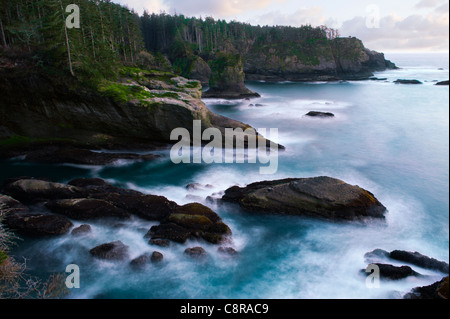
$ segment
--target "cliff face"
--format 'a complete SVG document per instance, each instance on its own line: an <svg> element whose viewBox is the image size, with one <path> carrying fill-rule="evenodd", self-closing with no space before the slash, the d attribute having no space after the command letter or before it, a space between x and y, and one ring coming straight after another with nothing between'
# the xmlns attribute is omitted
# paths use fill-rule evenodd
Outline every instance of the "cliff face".
<svg viewBox="0 0 450 319"><path fill-rule="evenodd" d="M393 63L385 59L383 54L365 48L361 40L354 38L338 38L333 40L319 39L299 42L271 43L265 45L255 44L244 56L244 69L247 80L284 81L316 81L351 80L366 79L372 76L374 72L396 67Z"/></svg>
<svg viewBox="0 0 450 319"><path fill-rule="evenodd" d="M170 134L173 129L180 127L188 129L192 133L193 120L202 120L203 129L210 127L216 127L223 131L227 127L234 128L239 127L245 129L250 126L210 112L201 100L201 84L197 81L191 81L169 73L136 71L123 77L120 82L106 82L98 92L88 89L70 78L61 79L29 70L28 66L9 64L8 67L0 67L0 91L2 95L0 102L0 139L16 136L28 137L34 139L67 139L83 145L110 148L131 148L148 145L154 142L171 143Z"/></svg>

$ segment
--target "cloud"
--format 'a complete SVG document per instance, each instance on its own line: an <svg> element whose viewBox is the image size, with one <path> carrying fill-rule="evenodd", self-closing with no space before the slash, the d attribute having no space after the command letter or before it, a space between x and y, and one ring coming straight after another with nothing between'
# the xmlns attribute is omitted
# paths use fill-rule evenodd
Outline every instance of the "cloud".
<svg viewBox="0 0 450 319"><path fill-rule="evenodd" d="M323 8L316 6L309 8L302 8L298 10L293 13L288 14L277 11L273 11L262 15L253 20L258 24L263 25L278 25L299 26L309 24L315 26L323 25L326 24L326 18L323 13Z"/></svg>
<svg viewBox="0 0 450 319"><path fill-rule="evenodd" d="M265 8L272 4L281 3L286 0L206 0L165 0L165 4L170 8L170 12L175 11L190 16L197 16L202 15L218 17L228 17L244 13L248 11L254 11Z"/></svg>
<svg viewBox="0 0 450 319"><path fill-rule="evenodd" d="M426 8L435 7L441 4L446 1L440 0L421 0L414 6L417 8Z"/></svg>
<svg viewBox="0 0 450 319"><path fill-rule="evenodd" d="M361 39L368 48L381 51L417 50L440 51L448 51L449 43L449 15L448 11L435 10L427 15L414 14L404 18L394 15L385 16L380 19L379 28L368 28L365 17L356 17L350 20L345 21L340 29L341 36L355 36Z"/></svg>

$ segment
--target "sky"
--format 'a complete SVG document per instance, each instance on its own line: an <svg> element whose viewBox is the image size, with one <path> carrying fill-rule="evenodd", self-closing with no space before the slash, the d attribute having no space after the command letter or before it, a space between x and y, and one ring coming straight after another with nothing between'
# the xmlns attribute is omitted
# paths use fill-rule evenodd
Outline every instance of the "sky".
<svg viewBox="0 0 450 319"><path fill-rule="evenodd" d="M449 0L311 0L113 0L141 14L146 10L157 13L163 11L170 14L183 14L187 16L205 17L210 16L216 19L234 20L249 23L253 25L285 25L298 26L306 24L310 24L314 26L325 25L339 30L341 36L354 36L362 40L367 48L379 51L388 52L449 51Z"/></svg>

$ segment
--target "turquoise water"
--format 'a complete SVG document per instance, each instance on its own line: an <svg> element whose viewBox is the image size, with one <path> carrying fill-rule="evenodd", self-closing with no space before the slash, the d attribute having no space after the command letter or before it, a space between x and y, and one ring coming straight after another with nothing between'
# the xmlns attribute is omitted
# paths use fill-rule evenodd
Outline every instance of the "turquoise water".
<svg viewBox="0 0 450 319"><path fill-rule="evenodd" d="M76 177L100 177L118 185L135 189L147 193L163 195L181 204L199 200L214 209L233 230L231 245L240 252L237 258L224 257L217 252L217 247L200 241L158 249L164 254L164 263L141 272L133 271L127 263L117 264L92 259L87 250L104 242L121 240L130 247L132 258L156 249L149 246L143 236L153 223L136 219L119 228L94 222L92 235L74 241L71 234L54 239L33 240L25 239L14 252L18 256L26 256L31 271L44 276L54 271L63 272L69 263L79 264L81 273L81 288L72 291L70 298L378 298L397 298L414 287L429 284L442 278L442 274L419 268L415 270L428 276L395 282L382 282L379 289L368 289L359 271L367 266L363 257L365 253L377 248L388 250L398 249L416 251L449 262L449 87L434 86L436 80L449 80L448 54L389 54L386 56L403 69L381 72L375 75L389 80L334 83L248 83L249 88L260 93L262 97L251 101L206 100L206 104L213 111L250 124L257 128L279 128L278 142L286 146L286 151L279 154L279 167L276 175L259 175L260 164L171 164L168 151L161 151L163 158L151 163L122 163L100 168L66 165L37 165L14 161L1 162L0 179L12 176L45 176L64 182ZM388 209L386 224L333 223L305 218L244 213L236 206L205 202L206 195L220 196L220 192L236 184L244 185L256 181L289 177L309 177L323 175L335 177L370 190ZM183 256L184 248L201 245L208 251L208 258L200 263ZM303 117L308 111L327 111L337 115L332 119L314 119ZM189 191L184 186L194 182L214 185L212 189ZM422 80L424 85L397 85L391 82L399 78ZM259 107L248 106L252 103L264 105Z"/></svg>

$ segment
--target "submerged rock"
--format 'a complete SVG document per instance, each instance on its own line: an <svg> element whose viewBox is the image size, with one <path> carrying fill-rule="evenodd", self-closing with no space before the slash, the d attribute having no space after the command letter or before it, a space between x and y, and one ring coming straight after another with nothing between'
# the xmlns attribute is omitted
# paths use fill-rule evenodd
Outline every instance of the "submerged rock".
<svg viewBox="0 0 450 319"><path fill-rule="evenodd" d="M221 198L225 201L236 202L245 210L271 213L295 215L302 215L325 218L335 220L352 220L364 218L376 218L383 219L386 208L376 199L372 193L357 186L350 185L340 180L328 177L318 177L314 178L287 179L254 183L242 188L237 186L232 187L226 190L225 195Z"/></svg>
<svg viewBox="0 0 450 319"><path fill-rule="evenodd" d="M192 257L202 257L206 256L206 251L201 247L195 247L191 248L187 248L184 253Z"/></svg>
<svg viewBox="0 0 450 319"><path fill-rule="evenodd" d="M123 260L128 258L128 251L129 247L125 245L120 241L113 241L115 242L106 243L95 247L90 250L91 255L98 258L108 260Z"/></svg>

